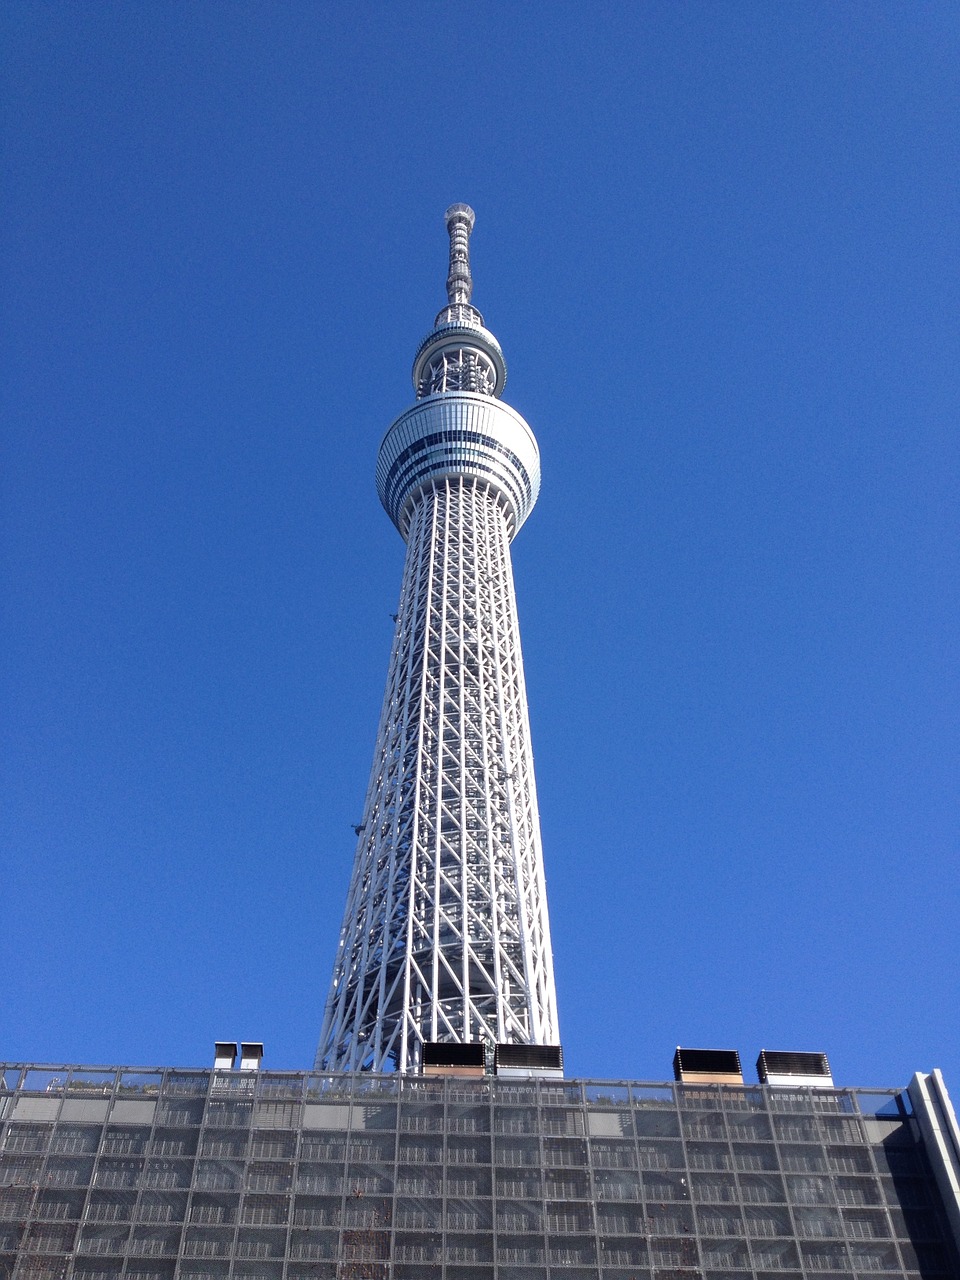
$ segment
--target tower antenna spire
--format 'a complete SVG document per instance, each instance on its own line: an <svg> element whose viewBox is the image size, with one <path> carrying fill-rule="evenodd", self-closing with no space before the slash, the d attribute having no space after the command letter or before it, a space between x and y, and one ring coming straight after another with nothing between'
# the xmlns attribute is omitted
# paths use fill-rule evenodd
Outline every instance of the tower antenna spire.
<svg viewBox="0 0 960 1280"><path fill-rule="evenodd" d="M463 203L455 203L448 208L445 214L445 222L450 240L449 272L446 284L449 305L470 304L473 283L470 269L469 250L469 238L475 222L475 213L471 207Z"/></svg>

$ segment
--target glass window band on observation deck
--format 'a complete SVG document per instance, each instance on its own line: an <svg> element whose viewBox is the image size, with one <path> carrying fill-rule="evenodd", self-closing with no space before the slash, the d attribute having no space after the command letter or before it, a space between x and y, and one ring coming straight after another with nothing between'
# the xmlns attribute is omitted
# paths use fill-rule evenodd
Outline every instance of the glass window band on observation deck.
<svg viewBox="0 0 960 1280"><path fill-rule="evenodd" d="M484 481L501 494L507 509L512 536L531 512L539 492L540 478L539 450L531 429L516 411L499 401L477 393L455 392L427 397L398 417L381 442L377 465L377 489L384 507L404 536L411 496L424 488L430 478L462 475Z"/></svg>
<svg viewBox="0 0 960 1280"><path fill-rule="evenodd" d="M476 432L443 430L421 438L402 452L390 468L385 484L385 507L400 516L407 496L422 478L431 474L444 475L458 472L458 463L464 464L471 474L481 472L494 477L507 492L515 511L533 503L533 486L529 475L518 456L493 438ZM482 461L485 449L505 457L522 481L522 494L518 489L507 468L492 466ZM405 501L397 502L397 496L401 492ZM472 449L463 447L470 444L482 446ZM425 460L422 456L425 450L431 451Z"/></svg>

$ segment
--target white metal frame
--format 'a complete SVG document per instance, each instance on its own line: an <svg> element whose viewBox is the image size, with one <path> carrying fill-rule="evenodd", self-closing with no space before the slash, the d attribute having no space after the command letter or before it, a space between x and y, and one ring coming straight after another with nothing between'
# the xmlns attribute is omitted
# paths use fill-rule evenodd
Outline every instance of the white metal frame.
<svg viewBox="0 0 960 1280"><path fill-rule="evenodd" d="M505 510L495 491L470 477L447 478L420 500L413 513L396 631L374 761L318 1060L323 1070L417 1069L423 1040L556 1043L557 1035L555 994L530 737Z"/></svg>

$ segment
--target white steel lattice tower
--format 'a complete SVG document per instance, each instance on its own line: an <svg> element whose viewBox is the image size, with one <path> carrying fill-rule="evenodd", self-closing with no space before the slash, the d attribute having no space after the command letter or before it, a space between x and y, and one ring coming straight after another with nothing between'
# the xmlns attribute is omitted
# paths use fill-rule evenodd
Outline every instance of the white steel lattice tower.
<svg viewBox="0 0 960 1280"><path fill-rule="evenodd" d="M509 545L537 499L540 477L538 445L525 420L499 400L507 375L502 350L471 301L469 241L475 214L459 203L445 214L450 238L448 302L416 354L412 374L418 402L393 422L380 447L376 474L380 500L407 543L399 609L376 748L318 1054L319 1070L418 1070L425 1041L557 1044L558 1036L554 979L529 726Z"/></svg>

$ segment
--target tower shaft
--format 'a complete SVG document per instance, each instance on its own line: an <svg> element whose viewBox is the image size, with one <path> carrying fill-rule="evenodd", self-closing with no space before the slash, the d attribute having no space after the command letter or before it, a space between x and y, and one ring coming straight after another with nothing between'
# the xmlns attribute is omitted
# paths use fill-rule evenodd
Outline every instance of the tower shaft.
<svg viewBox="0 0 960 1280"><path fill-rule="evenodd" d="M552 1043L556 1038L555 1000L530 739L506 517L494 491L471 477L449 477L420 500L412 516L398 618L374 761L322 1044L339 1069L415 1069L423 1040Z"/></svg>
<svg viewBox="0 0 960 1280"><path fill-rule="evenodd" d="M468 238L474 215L465 205L447 211L451 238L450 303L417 353L413 378L421 399L392 425L381 446L377 469L379 496L408 543L399 610L375 752L317 1061L323 1070L417 1070L425 1041L557 1044L556 1002L530 735L509 543L535 502L539 485L539 455L533 434L521 417L495 397L506 377L502 353L469 300ZM463 372L487 369L482 391Z"/></svg>

